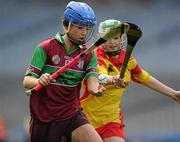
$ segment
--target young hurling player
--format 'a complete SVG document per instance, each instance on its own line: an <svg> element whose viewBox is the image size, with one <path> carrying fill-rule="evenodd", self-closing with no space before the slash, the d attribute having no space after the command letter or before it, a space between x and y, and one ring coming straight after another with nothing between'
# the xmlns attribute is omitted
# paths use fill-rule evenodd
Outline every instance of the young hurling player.
<svg viewBox="0 0 180 142"><path fill-rule="evenodd" d="M66 136L72 137L72 142L102 142L102 140L98 134L92 126L88 122L85 116L80 107L80 99L79 101L80 94L81 82L83 78L87 81L88 91L95 95L103 92L103 87L99 89L99 83L97 77L97 59L95 53L90 53L85 57L84 57L78 62L58 76L56 80L52 79L50 75L70 61L78 55L88 47L84 44L91 38L96 22L96 18L93 10L90 6L85 3L70 1L64 11L64 17L63 22L64 34L57 33L56 36L48 39L39 43L35 50L34 54L32 58L23 81L23 85L26 89L30 89L34 87L39 83L45 86L44 87L30 96L30 104L31 122L30 126L31 140L33 142L58 142Z"/></svg>
<svg viewBox="0 0 180 142"><path fill-rule="evenodd" d="M81 105L83 108L83 110L91 124L94 126L104 142L125 142L125 134L124 129L123 116L121 112L121 98L126 89L126 87L132 80L138 83L148 87L166 96L168 96L178 102L180 102L180 91L176 91L157 80L153 77L146 71L139 66L136 59L133 55L129 59L126 71L123 80L119 77L121 66L125 56L126 50L123 46L125 38L120 38L118 35L101 46L97 48L96 52L98 59L98 66L99 82L105 86L106 90L103 93L105 94L101 97L97 97L92 95L87 91L85 86L83 86L84 90L83 95L81 99ZM109 19L111 20L106 20L99 24L99 32L100 36L104 35L109 29L120 24L121 22L117 20Z"/></svg>

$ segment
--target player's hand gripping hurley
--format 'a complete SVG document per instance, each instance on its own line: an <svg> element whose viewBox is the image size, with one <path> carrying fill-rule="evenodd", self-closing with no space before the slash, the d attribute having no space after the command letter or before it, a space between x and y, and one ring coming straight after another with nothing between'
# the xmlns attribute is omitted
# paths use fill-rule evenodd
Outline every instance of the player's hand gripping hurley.
<svg viewBox="0 0 180 142"><path fill-rule="evenodd" d="M68 68L70 67L81 59L81 57L82 57L86 55L102 44L106 42L108 40L119 34L121 35L128 32L129 28L129 25L127 24L122 24L109 30L109 32L107 32L104 36L100 38L91 46L89 48L85 50L81 53L68 63L59 69L51 75L52 80L53 79L57 78L60 74ZM26 91L25 93L28 97L29 96L33 93L37 91L43 87L44 87L43 85L39 83L35 87L31 89Z"/></svg>
<svg viewBox="0 0 180 142"><path fill-rule="evenodd" d="M127 41L128 39L127 44L127 45L125 57L123 62L120 74L120 78L124 79L123 78L127 67L128 61L135 46L137 42L140 38L142 36L142 32L140 28L135 24L127 22L124 23L127 23L129 25L129 29L127 33L126 32L127 36Z"/></svg>

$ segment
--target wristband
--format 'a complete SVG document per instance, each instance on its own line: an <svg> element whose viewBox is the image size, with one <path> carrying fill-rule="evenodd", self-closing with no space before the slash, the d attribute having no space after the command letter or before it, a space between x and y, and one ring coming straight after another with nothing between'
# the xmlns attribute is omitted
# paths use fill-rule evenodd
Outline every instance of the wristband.
<svg viewBox="0 0 180 142"><path fill-rule="evenodd" d="M107 84L107 78L106 80L107 75L105 74L100 74L98 77L99 83L102 84Z"/></svg>

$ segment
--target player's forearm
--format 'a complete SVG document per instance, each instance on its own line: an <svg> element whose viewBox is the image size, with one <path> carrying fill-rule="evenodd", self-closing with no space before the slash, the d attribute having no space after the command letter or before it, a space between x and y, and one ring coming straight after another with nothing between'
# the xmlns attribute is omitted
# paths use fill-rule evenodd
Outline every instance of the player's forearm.
<svg viewBox="0 0 180 142"><path fill-rule="evenodd" d="M25 76L23 82L23 84L24 88L29 89L33 88L34 87L38 84L38 79L31 76Z"/></svg>
<svg viewBox="0 0 180 142"><path fill-rule="evenodd" d="M176 91L173 89L164 84L156 79L152 77L152 79L144 86L146 86L164 95L169 96L175 95Z"/></svg>
<svg viewBox="0 0 180 142"><path fill-rule="evenodd" d="M91 93L95 91L93 90L98 90L99 83L97 78L95 77L91 77L87 79L87 85L88 91Z"/></svg>

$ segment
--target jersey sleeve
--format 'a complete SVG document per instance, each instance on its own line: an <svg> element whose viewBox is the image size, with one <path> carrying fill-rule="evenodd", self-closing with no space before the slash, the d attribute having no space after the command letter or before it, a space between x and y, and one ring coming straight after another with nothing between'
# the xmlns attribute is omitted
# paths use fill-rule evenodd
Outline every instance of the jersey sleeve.
<svg viewBox="0 0 180 142"><path fill-rule="evenodd" d="M86 68L86 74L85 79L89 79L88 78L93 76L95 77L98 77L97 70L97 57L95 53L92 53L91 59L90 59L88 64Z"/></svg>
<svg viewBox="0 0 180 142"><path fill-rule="evenodd" d="M140 74L133 74L134 80L133 78L134 81L142 84L146 84L151 80L151 76L148 72L143 69L142 69Z"/></svg>
<svg viewBox="0 0 180 142"><path fill-rule="evenodd" d="M132 74L131 75L131 79L136 82L143 84L144 84L148 83L151 79L151 75L146 71L139 66L135 58L133 56L133 58L130 62Z"/></svg>
<svg viewBox="0 0 180 142"><path fill-rule="evenodd" d="M29 65L27 70L25 74L26 75L31 75L37 78L40 76L42 69L45 64L46 60L46 54L44 50L41 46L37 46L34 53Z"/></svg>

